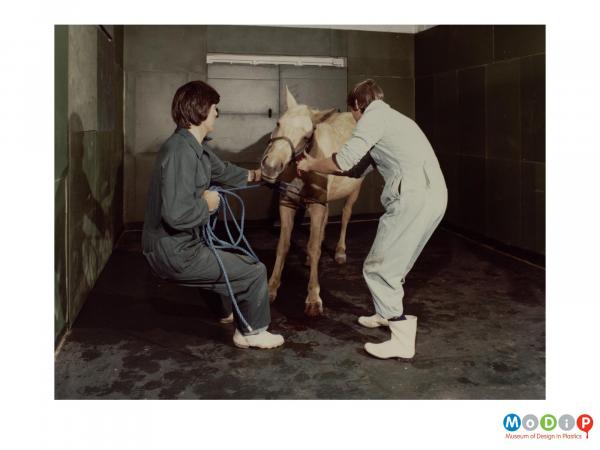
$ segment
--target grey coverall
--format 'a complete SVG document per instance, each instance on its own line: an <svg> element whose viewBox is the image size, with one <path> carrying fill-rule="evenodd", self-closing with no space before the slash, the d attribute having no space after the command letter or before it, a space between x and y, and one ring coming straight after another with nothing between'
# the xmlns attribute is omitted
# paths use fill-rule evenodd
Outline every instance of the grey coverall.
<svg viewBox="0 0 600 450"><path fill-rule="evenodd" d="M404 279L444 215L447 203L447 189L438 161L430 144L423 132L413 120L394 110L382 100L375 100L368 106L359 120L350 139L333 158L341 170L347 171L357 164L369 152L385 183L381 198L385 212L380 219L376 237L363 267L363 274L374 301L376 312L387 319L403 315Z"/></svg>
<svg viewBox="0 0 600 450"><path fill-rule="evenodd" d="M246 186L248 171L218 158L206 145L201 145L188 129L178 128L161 147L151 179L146 208L142 239L143 252L152 269L161 278L190 283L217 293L224 299L229 297L223 274L214 254L203 240L201 227L209 221L209 207L202 195L212 182L235 187ZM254 262L248 257L217 250L227 273L241 313L253 330L246 330L235 312L236 325L243 334L253 334L266 329L270 322L270 308L268 298L266 268L261 262Z"/></svg>

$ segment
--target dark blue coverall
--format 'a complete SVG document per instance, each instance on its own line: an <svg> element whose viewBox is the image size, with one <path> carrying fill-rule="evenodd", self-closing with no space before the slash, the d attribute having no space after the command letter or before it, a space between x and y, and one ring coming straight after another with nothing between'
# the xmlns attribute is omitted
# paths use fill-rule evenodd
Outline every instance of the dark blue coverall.
<svg viewBox="0 0 600 450"><path fill-rule="evenodd" d="M152 269L160 278L195 284L210 291L218 293L224 300L229 297L223 274L214 254L203 240L201 227L209 221L208 203L202 197L203 192L213 183L234 187L241 187L247 185L248 171L218 158L210 148L201 143L185 128L178 128L161 147L151 179L147 202L142 239L143 252ZM252 328L251 332L245 328L235 312L236 325L242 334L253 334L266 329L270 322L270 308L268 298L266 268L261 262L254 262L248 257L228 252L217 250L226 270L239 307L245 319Z"/></svg>

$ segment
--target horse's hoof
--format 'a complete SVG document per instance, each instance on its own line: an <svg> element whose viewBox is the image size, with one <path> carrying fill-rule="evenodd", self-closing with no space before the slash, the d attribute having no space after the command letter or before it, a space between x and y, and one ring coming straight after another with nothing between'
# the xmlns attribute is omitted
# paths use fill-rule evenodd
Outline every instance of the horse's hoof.
<svg viewBox="0 0 600 450"><path fill-rule="evenodd" d="M341 253L336 253L334 258L337 264L345 264L347 261L347 257L345 253L343 253L339 252Z"/></svg>
<svg viewBox="0 0 600 450"><path fill-rule="evenodd" d="M317 317L323 314L323 307L321 302L313 302L311 303L306 303L305 306L305 314L310 317Z"/></svg>
<svg viewBox="0 0 600 450"><path fill-rule="evenodd" d="M270 291L269 289L269 302L272 303L276 300L277 296L277 291Z"/></svg>

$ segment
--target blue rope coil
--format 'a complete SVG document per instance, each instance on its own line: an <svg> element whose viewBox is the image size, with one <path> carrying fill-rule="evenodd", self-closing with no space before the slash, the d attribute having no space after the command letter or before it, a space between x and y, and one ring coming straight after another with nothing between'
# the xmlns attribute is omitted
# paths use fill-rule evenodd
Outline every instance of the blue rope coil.
<svg viewBox="0 0 600 450"><path fill-rule="evenodd" d="M244 234L245 208L243 200L234 191L256 188L263 184L258 184L239 188L233 188L227 189L215 186L211 186L208 190L217 192L220 198L219 205L215 210L210 213L209 221L202 227L203 238L215 256L224 276L228 292L234 308L240 320L249 332L254 331L248 323L240 311L228 277L227 272L217 250L234 250L242 253L250 258L255 262L259 260L247 240ZM219 211L221 211L227 237L223 240L216 235L216 228L219 217ZM241 216L239 222L234 215L230 205L228 197L232 197L239 202L241 209ZM233 234L231 230L230 221L235 229ZM237 231L237 237L233 236Z"/></svg>

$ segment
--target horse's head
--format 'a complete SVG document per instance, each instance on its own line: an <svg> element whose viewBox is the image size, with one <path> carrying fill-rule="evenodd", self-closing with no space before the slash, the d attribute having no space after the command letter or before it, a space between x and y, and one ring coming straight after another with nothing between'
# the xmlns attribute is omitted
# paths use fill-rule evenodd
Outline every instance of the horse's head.
<svg viewBox="0 0 600 450"><path fill-rule="evenodd" d="M299 105L286 86L286 94L287 110L280 118L273 132L261 161L261 167L262 177L265 181L274 182L288 164L303 152L311 141L316 124L324 120L336 111L335 109L324 111L314 110L305 105Z"/></svg>

